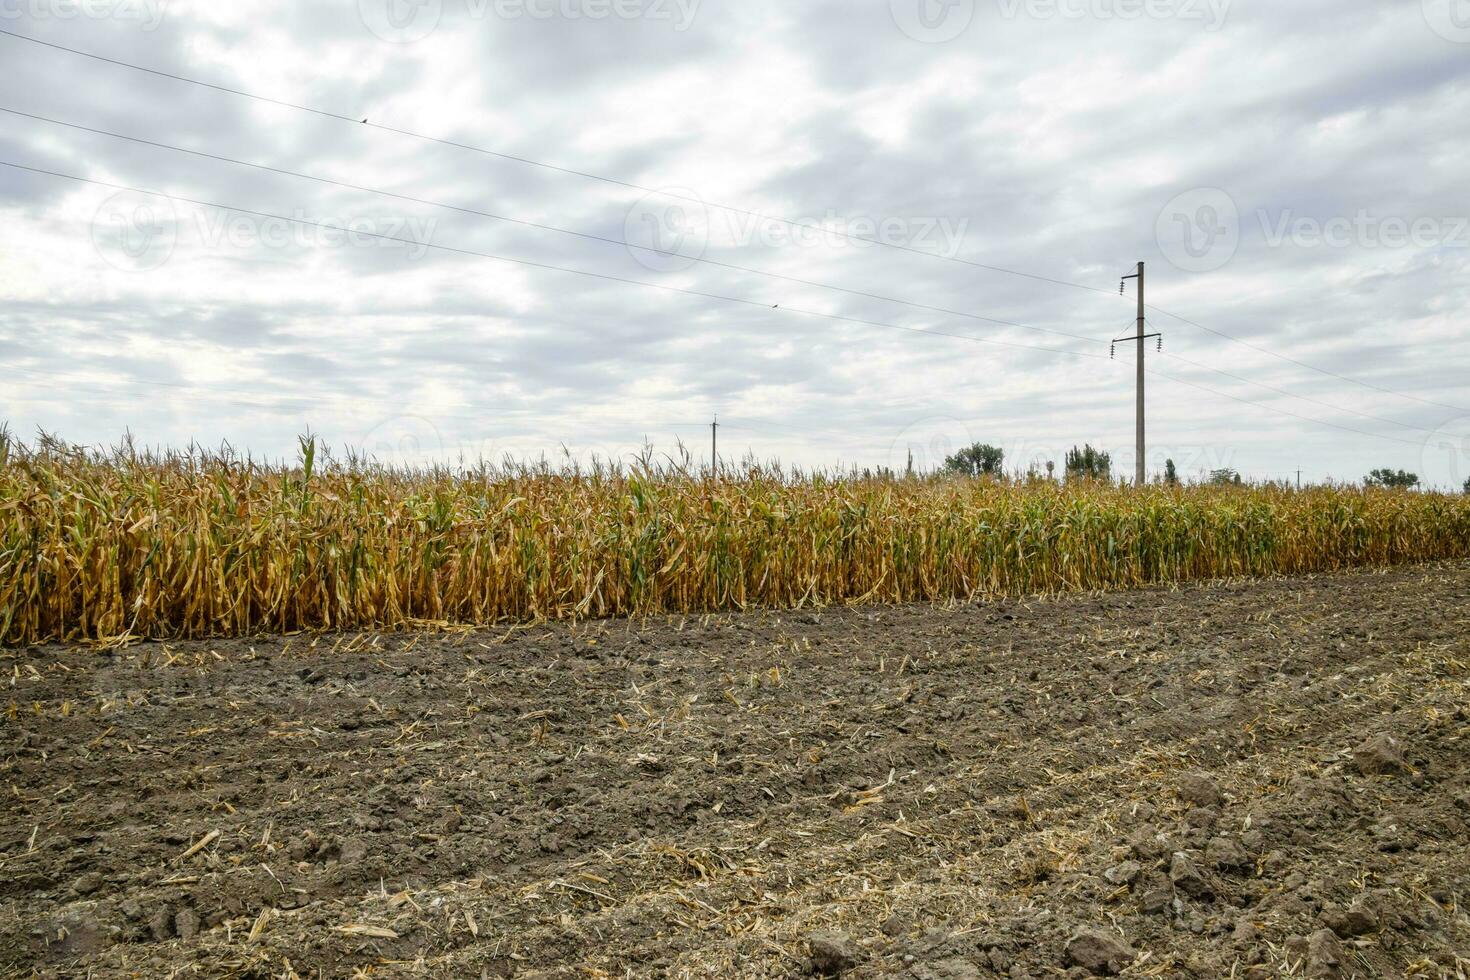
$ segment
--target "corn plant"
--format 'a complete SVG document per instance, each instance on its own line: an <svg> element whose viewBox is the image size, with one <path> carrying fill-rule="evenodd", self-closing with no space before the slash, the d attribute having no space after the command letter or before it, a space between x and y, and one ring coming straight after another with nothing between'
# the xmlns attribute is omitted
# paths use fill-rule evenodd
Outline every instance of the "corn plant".
<svg viewBox="0 0 1470 980"><path fill-rule="evenodd" d="M1321 572L1345 567L1470 557L1470 497L1357 488L1115 486L1108 484L836 477L755 466L716 480L650 461L557 470L546 465L404 470L353 457L336 461L314 437L304 437L296 465L267 465L227 451L142 452L127 443L110 450L83 450L44 436L27 446L0 430L0 642L115 641L121 638L229 636L271 632L713 611L866 602L932 601L1135 586L1211 578Z"/></svg>

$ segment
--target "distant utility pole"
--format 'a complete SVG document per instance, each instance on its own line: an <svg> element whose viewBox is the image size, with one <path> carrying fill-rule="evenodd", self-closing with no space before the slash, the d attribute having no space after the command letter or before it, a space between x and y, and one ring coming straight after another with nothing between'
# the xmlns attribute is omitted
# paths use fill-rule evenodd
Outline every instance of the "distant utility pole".
<svg viewBox="0 0 1470 980"><path fill-rule="evenodd" d="M1297 490L1301 490L1301 472L1302 472L1299 468L1296 472L1296 486Z"/></svg>
<svg viewBox="0 0 1470 980"><path fill-rule="evenodd" d="M1137 340L1136 412L1136 484L1141 487L1147 480L1146 463L1145 409L1145 339L1158 338L1159 349L1162 349L1162 335L1157 333L1146 335L1145 278L1145 263L1140 261L1134 274L1122 277L1120 284L1120 296L1124 293L1127 279L1137 279L1137 333L1135 337L1114 340L1114 354L1116 343Z"/></svg>
<svg viewBox="0 0 1470 980"><path fill-rule="evenodd" d="M712 475L716 474L718 470L717 439L717 431L719 427L718 418L716 413L711 426L712 431L711 470Z"/></svg>

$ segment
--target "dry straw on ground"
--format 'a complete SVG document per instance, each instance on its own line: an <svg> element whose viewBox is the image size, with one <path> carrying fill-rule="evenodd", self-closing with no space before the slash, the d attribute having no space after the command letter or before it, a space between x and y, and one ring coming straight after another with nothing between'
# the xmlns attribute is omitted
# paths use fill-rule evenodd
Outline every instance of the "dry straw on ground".
<svg viewBox="0 0 1470 980"><path fill-rule="evenodd" d="M312 439L295 466L261 465L226 453L146 454L125 446L108 452L86 451L44 438L27 447L0 434L0 640L6 643L229 635L314 629L603 616L869 601L894 602L1131 586L1170 581L1327 570L1349 566L1470 556L1470 499L1443 495L1334 488L1124 488L1100 484L996 483L940 479L841 479L756 467L717 480L650 465L561 471L539 466L403 472L356 460L324 462Z"/></svg>

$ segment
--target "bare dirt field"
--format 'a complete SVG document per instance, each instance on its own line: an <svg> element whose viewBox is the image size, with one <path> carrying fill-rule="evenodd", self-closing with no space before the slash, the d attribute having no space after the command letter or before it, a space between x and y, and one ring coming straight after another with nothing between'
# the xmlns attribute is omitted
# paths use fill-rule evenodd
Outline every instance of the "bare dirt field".
<svg viewBox="0 0 1470 980"><path fill-rule="evenodd" d="M1470 563L951 608L861 608L413 634L363 634L5 652L9 712L0 730L0 974L57 977L780 977L816 974L948 980L997 976L1465 976L1470 962L1470 630Z"/></svg>

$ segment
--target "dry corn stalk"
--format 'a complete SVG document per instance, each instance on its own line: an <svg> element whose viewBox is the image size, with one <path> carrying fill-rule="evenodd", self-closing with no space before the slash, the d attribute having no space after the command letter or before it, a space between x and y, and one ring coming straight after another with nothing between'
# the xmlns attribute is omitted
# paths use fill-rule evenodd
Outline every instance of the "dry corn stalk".
<svg viewBox="0 0 1470 980"><path fill-rule="evenodd" d="M924 601L1133 586L1194 579L1320 572L1349 566L1470 557L1470 497L1350 488L1126 488L1097 484L843 477L753 467L734 478L712 480L648 463L556 471L547 466L400 471L357 459L333 461L309 438L297 466L269 466L225 453L148 454L127 445L106 452L83 450L44 437L34 446L20 445L0 430L0 643L237 635L302 630L465 624L867 602Z"/></svg>

